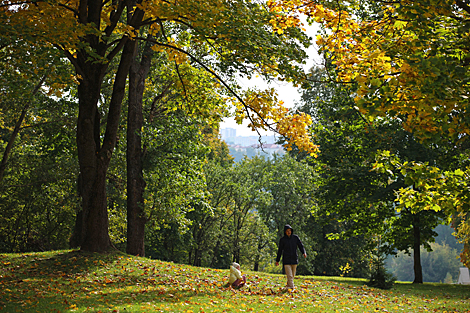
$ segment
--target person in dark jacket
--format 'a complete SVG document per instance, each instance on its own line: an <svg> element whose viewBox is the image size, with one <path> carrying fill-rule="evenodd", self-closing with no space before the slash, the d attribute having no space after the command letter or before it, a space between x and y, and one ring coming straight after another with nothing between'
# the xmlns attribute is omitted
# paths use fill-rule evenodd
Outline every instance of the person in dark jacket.
<svg viewBox="0 0 470 313"><path fill-rule="evenodd" d="M278 266L281 256L287 279L287 289L294 289L294 278L298 261L297 249L298 247L305 259L307 257L305 249L300 239L297 235L293 234L293 228L289 225L285 225L284 230L284 236L280 239L276 261L276 266Z"/></svg>

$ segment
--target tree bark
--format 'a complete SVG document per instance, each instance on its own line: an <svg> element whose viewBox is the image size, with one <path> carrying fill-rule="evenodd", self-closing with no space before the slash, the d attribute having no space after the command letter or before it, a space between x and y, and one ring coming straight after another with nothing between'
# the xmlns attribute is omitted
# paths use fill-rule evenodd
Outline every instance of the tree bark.
<svg viewBox="0 0 470 313"><path fill-rule="evenodd" d="M418 283L422 284L423 282L423 277L422 270L420 253L421 239L421 234L420 225L419 221L420 221L419 217L416 213L413 216L413 232L414 240L413 247L414 269L414 273L415 277L413 283Z"/></svg>
<svg viewBox="0 0 470 313"><path fill-rule="evenodd" d="M98 102L103 78L107 65L91 64L83 66L86 75L82 78L79 87L79 114L77 126L77 142L81 181L80 189L82 197L82 228L75 232L81 236L77 240L80 244L82 250L93 252L105 252L111 248L111 244L108 231L108 222L106 184L106 176L110 160L116 144L122 101L124 97L127 77L136 45L135 41L127 40L122 52L120 63L115 78L103 141L101 145L100 126L100 118L98 110Z"/></svg>
<svg viewBox="0 0 470 313"><path fill-rule="evenodd" d="M76 217L82 219L75 224L83 226L79 229L75 229L74 240L80 244L82 250L92 252L106 252L112 247L108 230L108 219L106 185L106 176L109 165L116 143L122 104L125 93L126 81L136 48L136 41L124 36L108 55L106 54L109 47L100 35L90 34L82 39L94 51L91 55L86 48L77 51L77 56L68 55L77 72L81 76L78 88L79 106L79 114L77 122L77 143L80 172L80 183L79 188L82 200L82 212ZM102 142L100 119L98 107L102 83L110 60L122 49L118 69L115 75L112 94L107 115L106 128ZM102 1L80 1L79 8L79 23L101 25ZM135 9L133 13L128 12L128 23L138 29L143 17L143 10ZM115 11L112 18L115 23L125 8L120 6ZM107 58L107 62L96 59L96 55ZM116 24L111 23L105 32L110 31ZM132 3L128 3L130 10Z"/></svg>
<svg viewBox="0 0 470 313"><path fill-rule="evenodd" d="M144 209L144 198L145 182L143 176L143 156L141 134L141 130L143 126L143 96L145 88L145 80L150 69L151 63L152 52L150 44L146 44L144 50L140 64L136 61L135 57L129 73L129 98L128 113L127 136L127 239L127 244L126 251L128 254L145 256L145 247L144 243L145 235L145 225L147 221Z"/></svg>
<svg viewBox="0 0 470 313"><path fill-rule="evenodd" d="M257 252L257 256L256 254L253 270L254 271L259 271L260 256L262 247L260 243L258 242Z"/></svg>

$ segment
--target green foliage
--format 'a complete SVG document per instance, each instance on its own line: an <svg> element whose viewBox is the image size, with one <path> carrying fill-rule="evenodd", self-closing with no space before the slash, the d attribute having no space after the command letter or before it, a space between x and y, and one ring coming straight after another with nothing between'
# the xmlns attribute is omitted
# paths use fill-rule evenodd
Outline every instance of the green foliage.
<svg viewBox="0 0 470 313"><path fill-rule="evenodd" d="M452 164L446 164L450 169L446 170L437 166L433 166L426 162L403 162L399 158L388 151L384 151L377 155L377 161L374 167L375 170L390 175L389 183L399 175L406 181L408 186L413 186L413 188L400 188L397 192L396 196L397 208L419 213L426 212L436 212L449 223L452 219L454 226L457 230L456 235L465 245L460 257L463 263L468 264L470 255L468 245L469 225L467 217L468 202L469 196L467 185L469 175L468 168L464 170L458 168L454 170Z"/></svg>
<svg viewBox="0 0 470 313"><path fill-rule="evenodd" d="M79 201L76 189L76 182L78 175L74 145L74 132L73 117L75 113L72 103L66 100L56 101L40 96L41 101L37 103L28 115L25 126L20 132L14 144L4 176L0 186L0 204L2 211L0 218L0 250L4 252L31 251L40 251L66 248L72 230L75 211L79 206ZM9 123L5 123L0 129L0 137L7 140L10 133Z"/></svg>
<svg viewBox="0 0 470 313"><path fill-rule="evenodd" d="M183 216L191 209L190 205L205 197L202 168L205 157L200 141L196 138L201 125L207 123L214 126L225 113L226 103L242 102L240 86L229 78L235 74L250 76L256 73L268 79L279 76L283 79L298 82L303 76L300 64L306 57L305 49L311 44L308 36L296 25L284 25L282 36L271 22L278 16L261 1L225 1L213 0L204 2L191 0L175 3L156 1L133 2L119 1L38 2L33 5L15 5L7 2L0 11L2 49L12 41L52 49L64 59L68 59L76 74L73 78L78 85L77 149L81 176L80 195L82 199L83 226L77 234L82 250L103 252L111 248L109 237L116 241L122 241L123 193L123 182L126 178L121 159L114 162L113 155L123 141L121 116L128 72L138 50L136 42L149 42L157 56L152 68L153 75L145 83L145 101L151 105L146 110L146 122L142 130L140 126L135 131L142 134L147 150L144 173L147 182L144 208L145 218L154 219L159 226L174 222L181 225L188 221ZM14 67L20 67L29 54L27 49L19 49L18 58L9 58ZM242 103L242 112L260 114L258 103ZM266 111L276 111L276 124L283 118L286 112L269 107ZM69 86L54 86L53 92L66 90ZM108 235L108 214L111 218L110 225L114 235ZM290 124L299 130L306 129L291 120ZM238 99L221 98L228 93ZM155 127L153 118L160 119ZM170 127L183 128L181 132ZM219 90L222 83L226 91Z"/></svg>
<svg viewBox="0 0 470 313"><path fill-rule="evenodd" d="M468 112L469 74L469 54L468 25L460 22L469 19L470 7L465 1L428 1L390 2L364 1L360 6L349 6L350 15L337 11L329 15L338 17L338 25L327 18L317 18L325 27L323 35L316 38L321 51L334 60L335 80L356 85L354 101L361 113L370 116L396 119L412 136L441 151L436 158L419 159L402 157L401 152L391 151L392 155L398 154L402 170L401 175L406 182L404 187L415 186L398 191L400 206L406 206L415 210L444 210L446 217L452 217L460 222L455 225L459 237L466 245L461 257L465 264L470 264L470 235L468 217L469 209L466 183L468 172L468 140L470 132ZM390 169L395 174L389 176L393 182L399 174Z"/></svg>
<svg viewBox="0 0 470 313"><path fill-rule="evenodd" d="M300 273L314 273L310 262L314 257L315 242L311 241L308 221L310 214L311 202L310 193L313 186L313 173L308 165L297 161L287 156L270 159L262 157L246 158L240 162L231 165L217 157L208 162L205 167L205 179L209 196L205 198L194 198L189 212L185 216L189 222L187 229L183 232L173 224L169 229L162 228L158 231L152 231L152 240L149 236L149 250L152 256L168 260L174 257L173 261L188 263L193 265L220 268L227 268L232 261L237 261L245 268L253 268L257 270L272 270L273 256L276 252L278 240L281 233L278 228L282 229L285 223L296 225L296 231L302 238L311 253L311 260L302 261L298 269ZM179 251L176 255L171 251Z"/></svg>
<svg viewBox="0 0 470 313"><path fill-rule="evenodd" d="M384 258L379 257L373 261L369 280L367 284L368 286L381 289L391 289L395 282L396 278L390 273L389 273L385 267Z"/></svg>
<svg viewBox="0 0 470 313"><path fill-rule="evenodd" d="M329 74L326 70L312 69L311 74L312 84L304 87L301 110L315 117L316 123L312 131L315 135L322 151L318 158L307 159L315 168L319 176L315 194L316 202L315 215L328 217L332 220L337 220L340 224L328 230L330 239L351 238L360 235L363 239L364 249L369 244L368 239L379 234L384 236L381 248L383 253L394 253L394 249L405 250L412 248L416 240L428 247L436 234L432 230L447 217L443 212L429 211L419 213L417 208L400 211L394 202L396 192L410 185L406 175L391 176L387 171L372 171L377 151L384 147L394 151L402 160L421 160L436 163L441 163L447 151L444 144L442 148L418 142L411 133L404 130L398 120L387 117L369 118L358 111L350 95L356 91L356 85L321 84Z"/></svg>
<svg viewBox="0 0 470 313"><path fill-rule="evenodd" d="M306 226L301 230L303 242L309 252L313 256L308 258L309 271L305 272L316 275L356 277L367 277L369 270L368 257L370 253L371 246L370 239L365 236L354 236L347 238L339 238L331 240L329 234L345 230L349 227L347 222L339 222L330 216L319 214L313 214L308 218ZM347 273L341 269L348 267Z"/></svg>
<svg viewBox="0 0 470 313"><path fill-rule="evenodd" d="M256 212L259 208L269 202L271 197L269 193L264 190L264 181L263 170L266 161L262 158L254 158L252 159L245 159L229 168L223 169L215 167L216 171L212 172L223 176L208 178L208 188L211 195L211 205L219 212L223 213L217 227L221 233L215 242L217 247L220 245L223 249L227 249L230 253L232 260L238 262L253 260L262 252L251 251L250 247L258 247L264 236L264 231Z"/></svg>

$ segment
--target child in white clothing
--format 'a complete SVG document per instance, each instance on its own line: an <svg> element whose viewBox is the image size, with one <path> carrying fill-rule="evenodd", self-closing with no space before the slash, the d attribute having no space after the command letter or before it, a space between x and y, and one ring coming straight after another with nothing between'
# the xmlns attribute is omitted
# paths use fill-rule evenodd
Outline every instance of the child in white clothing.
<svg viewBox="0 0 470 313"><path fill-rule="evenodd" d="M244 286L246 282L246 275L241 275L240 266L238 263L233 262L231 266L230 267L230 272L229 283L232 287L236 288L240 288Z"/></svg>

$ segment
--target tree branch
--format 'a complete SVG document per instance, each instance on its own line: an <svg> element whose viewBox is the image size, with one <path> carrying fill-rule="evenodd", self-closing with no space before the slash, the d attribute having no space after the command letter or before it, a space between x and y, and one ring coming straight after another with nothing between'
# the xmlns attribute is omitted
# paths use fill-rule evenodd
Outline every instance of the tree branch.
<svg viewBox="0 0 470 313"><path fill-rule="evenodd" d="M17 135L18 135L19 131L20 131L21 125L25 117L31 103L27 103L24 107L19 118L16 123L12 134L5 149L2 160L0 164L0 184L3 179L4 174L10 153ZM46 79L47 75L44 75L39 82L35 87L32 93L33 97L39 90L43 84Z"/></svg>
<svg viewBox="0 0 470 313"><path fill-rule="evenodd" d="M180 52L185 54L188 56L205 70L212 75L225 86L230 93L234 95L239 102L243 105L247 114L248 119L252 122L254 122L249 109L255 112L260 118L269 130L278 133L278 131L272 127L270 123L269 123L263 118L262 118L260 113L256 110L252 108L241 98L239 94L234 91L219 75L209 68L197 58L190 53L178 47L163 43L158 42L154 39L150 39L157 45L173 49ZM148 39L140 37L136 39L145 40L150 40ZM255 129L259 136L261 136L258 129Z"/></svg>

